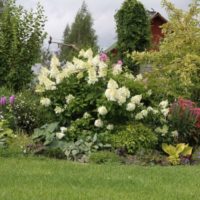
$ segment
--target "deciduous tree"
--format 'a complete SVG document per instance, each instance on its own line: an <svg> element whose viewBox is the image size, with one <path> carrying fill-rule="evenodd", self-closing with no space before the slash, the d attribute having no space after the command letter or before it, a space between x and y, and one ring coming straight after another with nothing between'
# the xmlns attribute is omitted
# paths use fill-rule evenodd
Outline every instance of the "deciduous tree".
<svg viewBox="0 0 200 200"><path fill-rule="evenodd" d="M169 19L168 23L164 24L162 28L163 32L165 36L163 41L162 41L158 51L141 53L135 52L133 54L133 59L138 61L140 63L150 63L154 68L153 72L149 76L149 80L155 87L161 95L170 96L174 97L183 96L191 98L195 101L199 102L200 98L200 5L199 0L193 0L189 7L189 10L187 11L175 8L175 6L167 0L163 0L162 3L168 13Z"/></svg>
<svg viewBox="0 0 200 200"><path fill-rule="evenodd" d="M32 72L31 68L40 58L41 47L43 43L45 36L44 30L44 26L46 19L42 6L38 3L36 11L31 10L30 12L26 10L21 6L17 6L14 0L8 0L4 5L2 16L0 22L0 84L8 86L12 88L17 91L26 86L31 82L32 78Z"/></svg>

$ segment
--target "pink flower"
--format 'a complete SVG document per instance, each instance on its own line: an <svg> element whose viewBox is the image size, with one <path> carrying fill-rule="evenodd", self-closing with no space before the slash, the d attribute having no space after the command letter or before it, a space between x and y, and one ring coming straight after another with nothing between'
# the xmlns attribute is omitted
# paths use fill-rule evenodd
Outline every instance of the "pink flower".
<svg viewBox="0 0 200 200"><path fill-rule="evenodd" d="M5 96L4 96L0 98L0 105L2 106L6 105L6 101L7 101Z"/></svg>
<svg viewBox="0 0 200 200"><path fill-rule="evenodd" d="M178 101L178 103L182 109L186 109L187 108L191 109L195 107L196 106L195 103L190 100L186 100L186 99L179 98Z"/></svg>
<svg viewBox="0 0 200 200"><path fill-rule="evenodd" d="M13 105L15 101L15 96L13 94L11 97L10 95L9 101L11 105Z"/></svg>
<svg viewBox="0 0 200 200"><path fill-rule="evenodd" d="M101 53L100 56L100 61L106 62L108 59L108 58L107 54L103 53Z"/></svg>
<svg viewBox="0 0 200 200"><path fill-rule="evenodd" d="M118 60L117 64L122 65L123 65L123 64L122 60Z"/></svg>

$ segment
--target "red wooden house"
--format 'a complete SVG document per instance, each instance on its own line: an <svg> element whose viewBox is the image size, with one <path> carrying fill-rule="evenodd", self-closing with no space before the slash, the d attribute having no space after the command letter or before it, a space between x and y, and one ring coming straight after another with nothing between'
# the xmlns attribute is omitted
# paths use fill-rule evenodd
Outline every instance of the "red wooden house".
<svg viewBox="0 0 200 200"><path fill-rule="evenodd" d="M154 11L148 11L149 17L150 15L151 27L151 45L151 49L157 49L158 46L160 41L161 41L164 36L162 32L161 26L168 21L158 12ZM108 54L108 52L113 54L114 55L118 54L117 53L117 47L116 49L117 43L114 43L113 45L109 47L106 51Z"/></svg>
<svg viewBox="0 0 200 200"><path fill-rule="evenodd" d="M152 46L153 48L158 46L159 44L159 43L164 36L162 32L161 26L167 22L167 20L158 12L152 11L148 11L148 12L150 16L151 22L151 26L152 42L151 40Z"/></svg>

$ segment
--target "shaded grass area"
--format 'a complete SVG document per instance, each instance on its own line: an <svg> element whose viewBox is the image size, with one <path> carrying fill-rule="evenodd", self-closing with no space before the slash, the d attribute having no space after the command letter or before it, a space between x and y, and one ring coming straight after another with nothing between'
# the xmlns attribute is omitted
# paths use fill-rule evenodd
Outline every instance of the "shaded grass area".
<svg viewBox="0 0 200 200"><path fill-rule="evenodd" d="M42 158L29 157L27 158L0 158L0 199L3 200L82 200L180 200L187 200L191 199L196 200L200 199L200 166L184 167L147 167L133 166L111 165L96 165L72 163L66 161Z"/></svg>

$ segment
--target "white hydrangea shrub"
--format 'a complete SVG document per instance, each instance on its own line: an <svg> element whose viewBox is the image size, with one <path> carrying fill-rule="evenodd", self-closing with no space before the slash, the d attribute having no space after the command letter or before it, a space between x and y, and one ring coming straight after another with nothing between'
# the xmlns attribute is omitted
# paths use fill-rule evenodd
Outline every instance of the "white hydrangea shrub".
<svg viewBox="0 0 200 200"><path fill-rule="evenodd" d="M100 55L94 55L91 49L85 50L80 50L78 58L74 57L72 62L68 62L62 67L58 59L54 54L52 57L51 63L49 68L43 66L38 77L38 84L35 91L41 94L41 104L52 109L56 116L65 116L66 112L68 117L73 116L78 112L80 117L86 120L87 118L92 116L94 119L93 123L94 129L98 129L113 130L117 125L112 119L120 112L119 118L122 117L130 121L142 121L148 119L149 116L154 115L162 115L165 119L169 112L168 101L161 102L158 107L145 106L143 102L144 98L151 98L152 90L144 86L142 74L140 74L135 77L131 73L123 71L123 63L120 61L115 64L109 63L109 61L102 59ZM134 86L136 84L140 84L144 91L141 93L136 92L130 85ZM87 109L81 111L82 107L87 107ZM61 134L57 136L62 138ZM80 93L84 90L84 94ZM129 84L126 84L127 80Z"/></svg>

